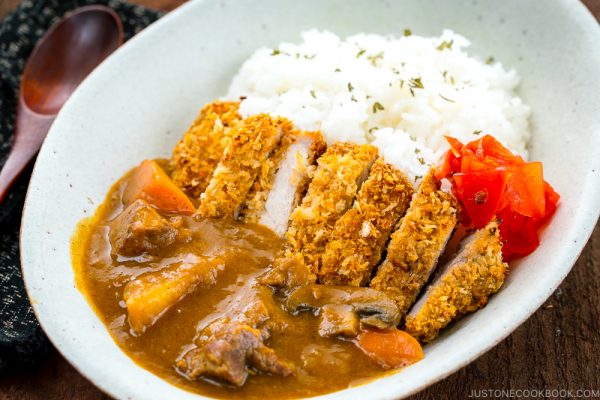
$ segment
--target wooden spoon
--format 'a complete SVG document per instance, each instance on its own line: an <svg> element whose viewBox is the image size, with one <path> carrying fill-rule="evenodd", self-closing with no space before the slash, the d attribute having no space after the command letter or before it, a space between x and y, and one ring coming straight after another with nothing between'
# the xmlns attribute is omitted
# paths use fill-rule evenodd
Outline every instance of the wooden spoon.
<svg viewBox="0 0 600 400"><path fill-rule="evenodd" d="M123 28L118 15L109 7L93 5L79 8L65 17L50 29L39 41L28 60L21 80L16 119L16 126L13 144L8 158L0 173L0 205L5 200L12 185L37 153L51 125L62 106L85 77L101 62L123 43Z"/></svg>

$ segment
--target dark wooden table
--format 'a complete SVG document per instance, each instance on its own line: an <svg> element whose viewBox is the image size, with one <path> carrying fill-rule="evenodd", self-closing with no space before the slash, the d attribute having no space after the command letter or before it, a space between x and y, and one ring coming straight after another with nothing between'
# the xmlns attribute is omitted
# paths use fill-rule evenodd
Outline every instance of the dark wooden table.
<svg viewBox="0 0 600 400"><path fill-rule="evenodd" d="M577 390L596 390L596 397L600 399L600 227L599 223L572 271L562 284L540 310L505 340L470 365L413 397L413 399L462 399L474 394L478 397L484 397L480 391L501 390L505 392L488 393L487 397L506 398L509 390L547 390L551 391L531 398L570 398L564 391L571 390L573 395L577 395ZM105 395L73 368L55 349L36 370L0 378L0 399L11 400L108 399ZM135 3L170 11L186 0L135 0ZM17 5L19 0L0 0L0 18ZM600 21L600 0L585 0L586 5ZM592 397L588 391L586 398Z"/></svg>

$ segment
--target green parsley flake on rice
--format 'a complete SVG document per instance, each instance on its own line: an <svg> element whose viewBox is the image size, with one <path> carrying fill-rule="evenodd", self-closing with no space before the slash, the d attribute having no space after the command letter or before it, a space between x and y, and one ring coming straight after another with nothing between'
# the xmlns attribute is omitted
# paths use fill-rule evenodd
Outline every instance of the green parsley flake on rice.
<svg viewBox="0 0 600 400"><path fill-rule="evenodd" d="M485 62L466 53L470 43L466 38L447 29L439 37L426 38L415 35L396 37L368 34L358 34L342 40L333 33L312 30L303 33L301 44L282 43L274 49L260 48L245 62L231 84L227 98L236 99L243 96L239 112L245 117L264 112L289 118L299 128L307 130L321 130L328 144L344 141L371 143L379 148L385 159L409 175L416 183L448 148L444 135L450 135L463 142L469 142L486 133L491 134L511 150L527 158L526 146L530 136L529 123L530 109L515 92L520 80L515 70L505 70L500 62Z"/></svg>

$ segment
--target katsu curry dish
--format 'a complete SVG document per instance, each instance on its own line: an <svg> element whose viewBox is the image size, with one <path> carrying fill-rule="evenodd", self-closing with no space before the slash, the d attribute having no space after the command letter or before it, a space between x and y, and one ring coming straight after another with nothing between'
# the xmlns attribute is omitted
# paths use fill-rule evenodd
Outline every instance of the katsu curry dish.
<svg viewBox="0 0 600 400"><path fill-rule="evenodd" d="M76 283L121 349L140 366L186 391L217 398L277 399L311 397L360 385L410 366L425 357L428 343L452 334L452 324L483 307L502 286L515 261L538 248L541 233L557 208L559 196L544 178L542 162L528 160L529 108L517 94L519 76L489 55L468 55L469 40L447 29L440 37L419 37L407 29L399 37L359 34L343 39L329 32L306 31L299 44L286 43L257 50L242 66L224 97L207 103L173 149L164 149L168 157L133 161L131 170L115 183L94 216L81 222L71 241Z"/></svg>

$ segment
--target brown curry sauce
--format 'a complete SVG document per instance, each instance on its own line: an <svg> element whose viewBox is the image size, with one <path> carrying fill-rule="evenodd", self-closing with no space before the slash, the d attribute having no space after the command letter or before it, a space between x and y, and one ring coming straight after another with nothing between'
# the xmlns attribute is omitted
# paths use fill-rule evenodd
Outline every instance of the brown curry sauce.
<svg viewBox="0 0 600 400"><path fill-rule="evenodd" d="M349 341L320 337L317 331L317 318L307 311L294 316L283 312L277 315L288 328L282 333L274 332L267 344L279 355L296 366L296 373L290 377L273 376L262 373L252 373L243 386L235 387L207 379L191 381L177 371L173 363L193 342L197 332L225 311L228 299L238 291L245 290L248 282L267 270L275 255L282 245L282 240L268 229L259 225L209 220L197 221L185 216L186 223L198 239L177 248L176 254L167 254L152 262L142 258L116 259L111 254L111 247L108 237L108 223L124 209L121 199L126 176L111 188L104 202L92 217L81 222L72 239L72 257L77 285L104 324L119 347L140 366L176 386L195 393L220 398L277 399L315 396L361 384L386 373ZM127 311L123 298L123 288L129 281L146 272L159 270L175 263L199 257L209 257L222 254L226 260L215 285L207 289L200 288L169 309L154 325L141 335L132 335L127 318Z"/></svg>

